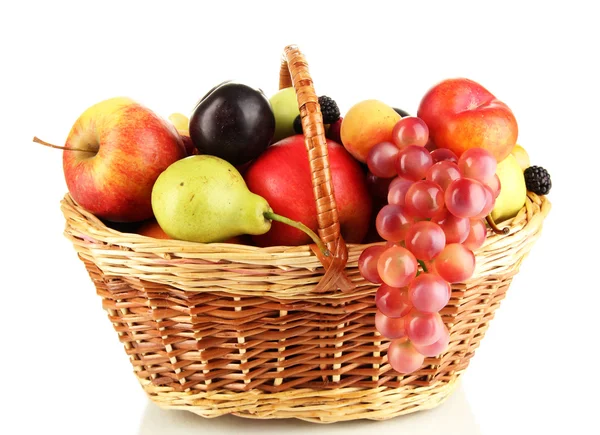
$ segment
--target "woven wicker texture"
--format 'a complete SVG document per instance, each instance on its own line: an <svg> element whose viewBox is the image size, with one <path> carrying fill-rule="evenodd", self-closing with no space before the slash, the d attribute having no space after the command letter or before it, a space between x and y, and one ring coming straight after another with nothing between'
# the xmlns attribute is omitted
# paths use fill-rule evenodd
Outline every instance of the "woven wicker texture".
<svg viewBox="0 0 600 435"><path fill-rule="evenodd" d="M427 358L424 367L406 377L397 373L388 365L386 351L389 343L378 334L374 326L374 297L377 286L363 280L358 271L357 260L365 245L345 245L339 235L337 212L319 208L321 235L337 254L322 264L311 246L261 248L230 244L204 244L171 240L161 240L115 231L77 205L68 194L60 204L66 220L65 232L87 269L110 320L131 361L135 375L151 399L161 407L188 410L207 417L231 414L257 418L300 418L311 421L330 422L360 418L383 419L436 406L450 394L475 351L520 265L541 233L542 223L551 206L547 199L530 193L526 205L515 218L506 222L511 232L505 236L490 233L484 245L476 252L477 264L474 276L466 283L453 285L452 298L441 314L451 333L448 351L436 358ZM316 131L317 140L307 139L308 149L322 140L322 121L304 58L292 47L286 56L298 96L306 132ZM314 186L329 185L326 151L311 170L320 173ZM331 188L315 188L316 200L332 205ZM346 277L354 289L343 292L338 288ZM281 87L289 84L290 77L281 74ZM291 65L301 66L297 77ZM345 268L337 270L341 261Z"/></svg>

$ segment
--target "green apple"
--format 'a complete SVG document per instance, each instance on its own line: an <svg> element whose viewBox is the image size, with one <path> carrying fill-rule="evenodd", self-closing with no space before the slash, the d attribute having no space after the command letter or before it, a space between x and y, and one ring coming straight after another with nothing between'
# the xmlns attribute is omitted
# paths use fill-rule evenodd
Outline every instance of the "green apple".
<svg viewBox="0 0 600 435"><path fill-rule="evenodd" d="M523 171L517 159L514 155L510 154L504 159L498 163L496 173L500 181L501 187L500 194L496 199L494 207L491 213L493 218L496 223L500 223L515 216L525 204L527 193Z"/></svg>
<svg viewBox="0 0 600 435"><path fill-rule="evenodd" d="M299 109L295 89L292 87L288 87L280 90L270 98L270 102L275 118L275 132L272 141L274 143L284 138L295 135L293 124L294 120L299 114Z"/></svg>

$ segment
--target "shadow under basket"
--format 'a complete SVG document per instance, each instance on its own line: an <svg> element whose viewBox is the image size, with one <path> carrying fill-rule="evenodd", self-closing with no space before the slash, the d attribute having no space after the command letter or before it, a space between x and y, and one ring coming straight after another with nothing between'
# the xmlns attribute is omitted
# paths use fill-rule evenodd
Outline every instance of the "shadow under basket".
<svg viewBox="0 0 600 435"><path fill-rule="evenodd" d="M346 245L341 238L332 190L321 113L304 58L294 45L285 48L279 87L295 86L311 168L319 222L319 234L334 255L329 259L316 255L314 245L263 248L225 243L205 244L152 238L113 230L75 203L68 193L60 204L66 220L65 233L85 265L144 391L155 404L166 409L183 409L208 418L228 414L252 418L294 418L323 423L359 419L381 420L437 406L451 394L483 337L512 280L538 237L551 203L544 197L529 193L526 204L516 217L501 224L511 229L505 236L490 232L484 245L476 253L476 271L468 282L452 285L452 298L440 313L451 334L448 350L437 358L426 358L423 367L407 376L393 371L386 358L389 341L377 334L374 324L376 286L360 277L356 260L367 245Z"/></svg>

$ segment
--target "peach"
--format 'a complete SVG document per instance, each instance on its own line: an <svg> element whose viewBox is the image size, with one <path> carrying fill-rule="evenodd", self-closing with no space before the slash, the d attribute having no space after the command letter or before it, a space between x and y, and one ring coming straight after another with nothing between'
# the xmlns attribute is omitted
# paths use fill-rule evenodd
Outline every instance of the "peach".
<svg viewBox="0 0 600 435"><path fill-rule="evenodd" d="M392 130L401 117L392 107L378 100L371 99L362 101L352 106L343 118L340 132L342 144L353 157L361 162L365 163L370 149L378 143L386 141L392 142Z"/></svg>

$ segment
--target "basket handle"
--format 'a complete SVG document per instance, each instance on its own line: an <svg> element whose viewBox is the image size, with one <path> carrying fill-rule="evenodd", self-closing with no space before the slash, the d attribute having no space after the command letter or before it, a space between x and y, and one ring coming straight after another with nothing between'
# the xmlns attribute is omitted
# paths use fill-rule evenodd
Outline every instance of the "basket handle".
<svg viewBox="0 0 600 435"><path fill-rule="evenodd" d="M348 256L347 248L340 232L340 227L328 157L328 152L322 115L318 101L308 69L308 65L304 56L295 45L290 45L284 48L280 71L279 90L292 86L295 88L312 178L313 191L317 210L318 232L319 236L330 251L330 255L326 257L312 244L311 247L327 271L313 291L322 292L329 290L336 284L342 291L349 291L355 287L344 274Z"/></svg>

